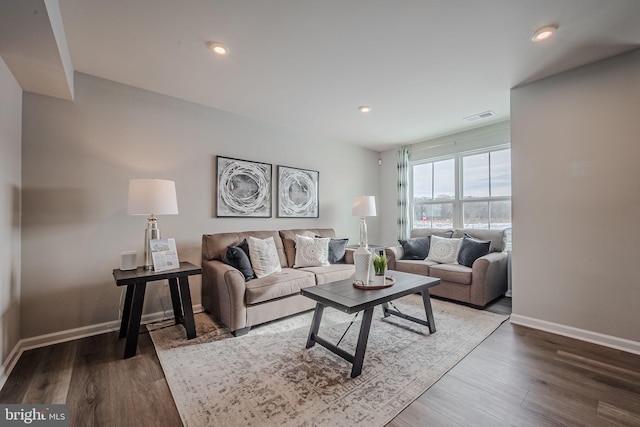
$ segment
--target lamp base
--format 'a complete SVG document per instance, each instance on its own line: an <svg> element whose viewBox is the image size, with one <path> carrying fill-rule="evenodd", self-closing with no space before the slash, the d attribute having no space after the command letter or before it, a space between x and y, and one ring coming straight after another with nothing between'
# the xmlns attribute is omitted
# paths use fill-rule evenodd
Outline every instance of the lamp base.
<svg viewBox="0 0 640 427"><path fill-rule="evenodd" d="M153 260L151 252L150 243L151 240L160 239L160 230L157 226L157 218L153 215L148 218L147 230L146 228L145 233L145 243L144 258L145 256L144 269L147 270L153 270Z"/></svg>

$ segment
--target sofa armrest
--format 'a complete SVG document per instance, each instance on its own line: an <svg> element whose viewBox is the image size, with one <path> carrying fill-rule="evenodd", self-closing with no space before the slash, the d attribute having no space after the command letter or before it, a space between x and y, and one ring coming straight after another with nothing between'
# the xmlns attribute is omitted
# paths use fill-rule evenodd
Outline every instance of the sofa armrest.
<svg viewBox="0 0 640 427"><path fill-rule="evenodd" d="M385 253L388 259L387 268L391 270L396 270L396 261L402 259L404 255L403 247L399 245L397 246L386 247Z"/></svg>
<svg viewBox="0 0 640 427"><path fill-rule="evenodd" d="M508 256L507 252L493 252L477 259L472 266L472 277L470 303L476 306L483 307L489 302L498 297L505 294L508 288L507 264Z"/></svg>
<svg viewBox="0 0 640 427"><path fill-rule="evenodd" d="M346 248L345 251L345 263L348 264L354 264L354 259L353 254L355 250L355 249L350 248Z"/></svg>
<svg viewBox="0 0 640 427"><path fill-rule="evenodd" d="M203 261L202 264L202 302L205 309L213 314L214 317L222 322L232 331L246 327L246 313L245 298L246 288L244 276L240 271L229 265L217 260Z"/></svg>

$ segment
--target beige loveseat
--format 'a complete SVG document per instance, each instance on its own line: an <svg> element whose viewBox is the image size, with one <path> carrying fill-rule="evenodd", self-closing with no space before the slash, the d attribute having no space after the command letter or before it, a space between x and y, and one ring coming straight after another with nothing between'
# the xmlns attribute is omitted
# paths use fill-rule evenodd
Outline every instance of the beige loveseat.
<svg viewBox="0 0 640 427"><path fill-rule="evenodd" d="M430 288L429 294L466 303L478 308L484 308L488 303L505 294L508 288L506 240L505 230L458 229L452 230L428 229L421 228L411 230L410 238L430 236L434 235L447 238L461 238L466 234L476 239L491 241L489 253L475 260L471 267L457 264L441 264L427 260L403 260L404 251L401 245L386 248L386 254L389 259L388 269L436 277L442 279L440 285Z"/></svg>
<svg viewBox="0 0 640 427"><path fill-rule="evenodd" d="M344 264L333 264L326 266L294 268L296 235L317 236L335 238L334 229L298 229L296 230L235 232L203 235L202 242L202 301L204 309L230 329L236 336L246 334L252 326L311 309L316 306L314 301L299 294L301 288L347 279L354 276L353 251L346 251ZM255 278L245 282L245 278L240 271L224 262L227 247L237 245L250 236L262 239L273 237L283 271L261 278Z"/></svg>

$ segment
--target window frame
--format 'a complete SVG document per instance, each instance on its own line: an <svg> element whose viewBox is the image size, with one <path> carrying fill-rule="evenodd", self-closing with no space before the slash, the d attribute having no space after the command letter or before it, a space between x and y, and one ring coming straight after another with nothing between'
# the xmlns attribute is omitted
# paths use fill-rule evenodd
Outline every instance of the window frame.
<svg viewBox="0 0 640 427"><path fill-rule="evenodd" d="M508 201L512 203L512 194L509 196L491 196L491 156L489 156L489 197L474 197L466 199L463 198L464 179L463 176L463 158L465 157L511 149L511 144L500 144L484 148L454 153L446 155L412 161L410 161L410 194L411 194L409 206L410 214L410 225L411 229L416 228L414 187L414 167L421 164L434 163L446 160L454 160L454 200L431 199L425 204L432 205L447 203L453 203L453 213L452 218L453 224L453 228L464 228L464 203L480 202L487 203L499 201ZM431 191L433 195L434 169L432 165L432 187ZM490 219L489 217L488 229L492 229Z"/></svg>

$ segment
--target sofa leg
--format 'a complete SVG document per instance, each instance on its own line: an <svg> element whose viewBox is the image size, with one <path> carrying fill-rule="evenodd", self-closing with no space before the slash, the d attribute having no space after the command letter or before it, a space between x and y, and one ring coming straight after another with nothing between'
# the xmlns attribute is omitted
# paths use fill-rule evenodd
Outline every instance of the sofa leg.
<svg viewBox="0 0 640 427"><path fill-rule="evenodd" d="M248 334L250 327L245 327L232 332L232 334L236 337L242 336Z"/></svg>

